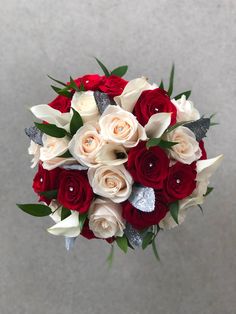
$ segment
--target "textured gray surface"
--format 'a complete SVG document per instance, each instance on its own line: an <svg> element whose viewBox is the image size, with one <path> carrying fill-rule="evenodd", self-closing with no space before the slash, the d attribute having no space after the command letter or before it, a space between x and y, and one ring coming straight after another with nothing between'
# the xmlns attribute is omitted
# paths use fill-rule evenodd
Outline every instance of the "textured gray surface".
<svg viewBox="0 0 236 314"><path fill-rule="evenodd" d="M1 153L0 158L0 254L0 314L66 314L79 313L83 314L102 313L142 314L146 313L195 314L233 314L236 310L236 190L236 177L235 148L236 137L235 72L235 32L236 0L187 0L183 1L151 0L146 2L134 0L58 1L1 0L0 34L1 49L0 58ZM150 251L131 253L125 256L117 250L113 269L108 272L104 261L109 249L104 242L77 240L73 252L65 252L63 239L48 235L45 230L52 222L48 219L36 219L26 215L16 209L14 203L35 200L30 187L33 174L29 167L27 152L28 141L22 128L31 125L31 115L26 111L29 106L49 101L54 95L49 86L48 73L64 80L70 75L74 76L98 70L92 55L99 57L110 67L127 63L130 68L127 78L132 78L143 74L154 80L166 79L173 59L177 68L176 92L193 89L192 98L202 113L217 112L221 125L211 129L206 145L210 156L223 152L225 156L224 164L211 181L217 190L206 201L204 217L197 208L190 212L184 225L172 231L161 234L159 241L159 250L163 264L157 264Z"/></svg>

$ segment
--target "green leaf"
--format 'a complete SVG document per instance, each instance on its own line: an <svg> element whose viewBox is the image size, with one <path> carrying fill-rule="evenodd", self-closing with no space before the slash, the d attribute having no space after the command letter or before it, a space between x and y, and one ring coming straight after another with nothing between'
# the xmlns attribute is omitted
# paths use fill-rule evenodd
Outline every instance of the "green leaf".
<svg viewBox="0 0 236 314"><path fill-rule="evenodd" d="M61 212L61 220L63 220L70 216L71 215L71 211L68 209L64 207L62 207Z"/></svg>
<svg viewBox="0 0 236 314"><path fill-rule="evenodd" d="M67 134L66 130L62 128L57 127L55 124L48 124L38 123L36 122L34 123L37 128L44 133L50 136L58 138L62 138L66 136Z"/></svg>
<svg viewBox="0 0 236 314"><path fill-rule="evenodd" d="M182 122L178 122L170 127L164 132L167 133L168 133L172 131L177 128L177 127L182 126L186 124L193 122L191 121L180 121Z"/></svg>
<svg viewBox="0 0 236 314"><path fill-rule="evenodd" d="M121 250L125 253L127 253L128 247L128 241L125 235L121 236L123 237L117 237L116 240L117 244Z"/></svg>
<svg viewBox="0 0 236 314"><path fill-rule="evenodd" d="M161 138L152 138L151 140L150 138L146 144L147 149L148 148L156 146L158 146L162 148L170 148L175 145L179 143L178 142L174 142L162 140Z"/></svg>
<svg viewBox="0 0 236 314"><path fill-rule="evenodd" d="M198 206L201 211L202 215L204 215L204 212L202 206L198 204L197 206Z"/></svg>
<svg viewBox="0 0 236 314"><path fill-rule="evenodd" d="M63 154L57 157L62 158L72 158L73 157L70 152L69 150L67 151Z"/></svg>
<svg viewBox="0 0 236 314"><path fill-rule="evenodd" d="M164 84L162 79L160 84L159 87L159 88L164 90Z"/></svg>
<svg viewBox="0 0 236 314"><path fill-rule="evenodd" d="M158 262L159 261L160 263L160 258L158 253L155 241L155 237L152 242L152 246L153 252Z"/></svg>
<svg viewBox="0 0 236 314"><path fill-rule="evenodd" d="M43 196L44 196L48 199L53 199L57 198L58 190L47 190L49 191L45 191L38 193Z"/></svg>
<svg viewBox="0 0 236 314"><path fill-rule="evenodd" d="M71 87L67 86L66 88L62 89L59 88L55 86L51 85L52 89L58 94L66 97L71 99L72 97L72 93L67 90Z"/></svg>
<svg viewBox="0 0 236 314"><path fill-rule="evenodd" d="M207 187L207 190L205 194L204 193L204 197L205 197L211 193L214 189L213 187Z"/></svg>
<svg viewBox="0 0 236 314"><path fill-rule="evenodd" d="M122 66L121 66L114 69L111 73L111 75L115 75L121 77L123 77L126 73L128 69L128 66L126 65Z"/></svg>
<svg viewBox="0 0 236 314"><path fill-rule="evenodd" d="M20 209L26 213L36 217L42 217L50 215L52 213L50 207L45 205L39 204L16 204Z"/></svg>
<svg viewBox="0 0 236 314"><path fill-rule="evenodd" d="M109 77L110 76L110 72L109 71L106 67L100 60L95 57L95 59L103 71L106 77Z"/></svg>
<svg viewBox="0 0 236 314"><path fill-rule="evenodd" d="M79 214L79 218L80 230L82 231L84 224L88 215L88 213L82 213L84 214Z"/></svg>
<svg viewBox="0 0 236 314"><path fill-rule="evenodd" d="M115 245L111 244L111 250L106 260L107 264L108 262L108 267L111 268L113 262L114 254L114 246Z"/></svg>
<svg viewBox="0 0 236 314"><path fill-rule="evenodd" d="M79 91L81 92L86 91L85 87L82 81L80 84Z"/></svg>
<svg viewBox="0 0 236 314"><path fill-rule="evenodd" d="M174 72L175 68L174 63L172 66L169 82L168 94L170 97L173 91L174 76Z"/></svg>
<svg viewBox="0 0 236 314"><path fill-rule="evenodd" d="M161 141L161 138L151 138L153 139L149 139L146 144L146 147L149 148L154 146L158 146Z"/></svg>
<svg viewBox="0 0 236 314"><path fill-rule="evenodd" d="M159 144L158 145L159 147L168 149L177 144L179 143L177 142L173 142L169 141L161 140Z"/></svg>
<svg viewBox="0 0 236 314"><path fill-rule="evenodd" d="M62 86L67 86L67 84L63 82L56 79L55 79L49 75L47 75L49 78L59 84L64 85Z"/></svg>
<svg viewBox="0 0 236 314"><path fill-rule="evenodd" d="M169 206L170 213L175 222L178 224L178 220L179 206L179 202L178 201L171 203Z"/></svg>
<svg viewBox="0 0 236 314"><path fill-rule="evenodd" d="M73 136L82 125L83 127L83 121L79 113L80 112L78 112L73 108L72 107L73 113L73 114L70 124L70 132Z"/></svg>
<svg viewBox="0 0 236 314"><path fill-rule="evenodd" d="M78 87L76 83L70 75L70 87L75 90L75 91L80 92L80 88Z"/></svg>
<svg viewBox="0 0 236 314"><path fill-rule="evenodd" d="M181 98L183 94L184 95L186 96L186 100L187 99L190 97L191 93L190 89L189 91L186 91L179 94L174 97L175 100L177 100Z"/></svg>
<svg viewBox="0 0 236 314"><path fill-rule="evenodd" d="M151 232L147 232L147 233L144 238L142 244L142 249L144 250L151 242L153 238L154 234Z"/></svg>

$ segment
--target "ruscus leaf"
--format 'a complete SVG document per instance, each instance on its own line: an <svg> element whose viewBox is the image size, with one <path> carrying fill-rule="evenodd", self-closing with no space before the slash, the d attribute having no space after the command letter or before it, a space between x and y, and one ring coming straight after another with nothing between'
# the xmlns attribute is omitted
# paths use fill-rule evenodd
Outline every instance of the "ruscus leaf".
<svg viewBox="0 0 236 314"><path fill-rule="evenodd" d="M73 114L70 124L70 132L73 136L82 125L83 127L83 122L82 118L79 113L80 112L78 112L73 108L72 107L73 113Z"/></svg>
<svg viewBox="0 0 236 314"><path fill-rule="evenodd" d="M48 199L55 199L57 196L58 190L48 190L50 191L45 191L38 193L43 196L44 196Z"/></svg>
<svg viewBox="0 0 236 314"><path fill-rule="evenodd" d="M95 57L95 59L103 71L106 77L109 77L110 76L110 72L109 71L106 67L99 59Z"/></svg>
<svg viewBox="0 0 236 314"><path fill-rule="evenodd" d="M61 220L63 220L70 216L71 215L71 211L68 209L64 207L62 207L61 212Z"/></svg>
<svg viewBox="0 0 236 314"><path fill-rule="evenodd" d="M125 253L127 253L128 247L128 241L125 235L121 236L123 237L117 237L116 240L117 244L121 250Z"/></svg>
<svg viewBox="0 0 236 314"><path fill-rule="evenodd" d="M174 77L174 75L175 67L173 63L171 70L169 82L168 94L170 97L173 91Z"/></svg>
<svg viewBox="0 0 236 314"><path fill-rule="evenodd" d="M67 84L63 82L56 79L49 75L47 75L50 79L61 85L66 86L67 86Z"/></svg>
<svg viewBox="0 0 236 314"><path fill-rule="evenodd" d="M214 187L207 187L207 190L205 194L204 193L204 197L205 197L211 193L214 189Z"/></svg>
<svg viewBox="0 0 236 314"><path fill-rule="evenodd" d="M179 202L178 201L171 203L169 206L170 213L175 222L178 224L178 220L179 206Z"/></svg>
<svg viewBox="0 0 236 314"><path fill-rule="evenodd" d="M128 69L128 66L126 65L122 66L121 66L114 69L111 73L111 75L115 75L121 77L123 77L126 73Z"/></svg>
<svg viewBox="0 0 236 314"><path fill-rule="evenodd" d="M144 250L152 241L154 235L153 232L148 232L145 236L142 243L142 249Z"/></svg>
<svg viewBox="0 0 236 314"><path fill-rule="evenodd" d="M16 204L20 209L26 213L36 217L42 217L47 216L51 214L51 210L49 206L44 205L40 204Z"/></svg>
<svg viewBox="0 0 236 314"><path fill-rule="evenodd" d="M80 230L82 231L85 221L88 215L87 213L82 213L84 214L79 214L79 220Z"/></svg>
<svg viewBox="0 0 236 314"><path fill-rule="evenodd" d="M66 136L67 134L66 130L62 128L57 127L55 124L48 124L38 123L36 122L34 123L37 128L44 133L50 136L58 138L62 138Z"/></svg>
<svg viewBox="0 0 236 314"><path fill-rule="evenodd" d="M184 94L186 97L187 100L189 98L191 94L191 90L187 91L186 91L179 94L174 97L175 101L176 100L180 99Z"/></svg>

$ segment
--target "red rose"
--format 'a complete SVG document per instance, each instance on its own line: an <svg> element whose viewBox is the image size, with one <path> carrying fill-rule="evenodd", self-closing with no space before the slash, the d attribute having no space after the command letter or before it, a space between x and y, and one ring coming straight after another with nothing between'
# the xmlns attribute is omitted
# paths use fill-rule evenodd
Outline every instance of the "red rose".
<svg viewBox="0 0 236 314"><path fill-rule="evenodd" d="M33 186L32 186L34 190L39 196L39 201L43 201L47 203L48 205L51 201L44 196L40 195L41 192L43 192L57 189L59 184L58 178L61 171L61 169L60 168L56 168L52 170L49 171L44 169L42 165L40 163L38 166L38 171L35 176L33 180Z"/></svg>
<svg viewBox="0 0 236 314"><path fill-rule="evenodd" d="M207 154L205 149L204 142L202 139L199 143L199 146L202 152L202 156L201 156L200 160L204 160L207 159Z"/></svg>
<svg viewBox="0 0 236 314"><path fill-rule="evenodd" d="M108 77L104 77L102 82L100 86L99 87L100 90L105 93L112 97L114 97L120 95L123 91L125 87L128 82L125 80L117 76L113 75L112 75Z"/></svg>
<svg viewBox="0 0 236 314"><path fill-rule="evenodd" d="M90 90L94 91L97 90L99 85L103 79L103 77L98 75L99 74L89 74L87 75L82 76L84 77L80 77L76 79L75 80L76 84L77 84L79 88L81 84L82 83L85 89L86 90Z"/></svg>
<svg viewBox="0 0 236 314"><path fill-rule="evenodd" d="M137 146L131 149L128 155L127 169L133 177L134 181L143 184L144 186L151 187L157 189L161 189L163 185L163 181L164 181L168 174L169 164L169 160L164 150L159 147L152 147L148 149L146 147L146 142L140 142Z"/></svg>
<svg viewBox="0 0 236 314"><path fill-rule="evenodd" d="M196 163L192 163L191 165L183 164L179 162L178 162L169 168L169 174L165 181L164 186L164 192L169 203L178 200L183 199L191 194L196 187L196 180L195 182L196 176Z"/></svg>
<svg viewBox="0 0 236 314"><path fill-rule="evenodd" d="M93 196L93 192L91 187L88 181L86 171L70 170L63 170L60 175L59 179L58 200L60 204L67 208L71 210L75 210L81 213L87 212L90 206Z"/></svg>
<svg viewBox="0 0 236 314"><path fill-rule="evenodd" d="M168 112L172 113L171 120L171 124L175 124L176 122L176 115L177 111L175 106L172 103L166 91L163 90L159 88L155 88L157 89L143 91L134 107L134 113L141 125L146 125L148 121L151 116L157 113L164 112L168 113Z"/></svg>
<svg viewBox="0 0 236 314"><path fill-rule="evenodd" d="M68 112L70 111L71 103L71 99L68 98L64 96L60 95L58 95L52 102L48 104L51 107L57 110L58 110L63 113Z"/></svg>
<svg viewBox="0 0 236 314"><path fill-rule="evenodd" d="M146 213L141 211L137 209L131 204L127 201L123 204L123 210L122 214L124 219L129 223L136 229L140 230L159 223L165 216L168 211L168 208L162 194L156 191L156 197L155 210L152 212Z"/></svg>

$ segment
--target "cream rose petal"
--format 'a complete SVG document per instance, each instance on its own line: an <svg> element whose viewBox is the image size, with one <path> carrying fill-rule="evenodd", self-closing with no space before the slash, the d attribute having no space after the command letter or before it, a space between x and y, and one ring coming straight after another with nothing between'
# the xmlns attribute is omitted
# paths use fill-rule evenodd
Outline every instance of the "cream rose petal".
<svg viewBox="0 0 236 314"><path fill-rule="evenodd" d="M68 137L58 138L52 137L48 135L44 134L43 133L42 139L43 145L40 149L40 160L44 162L44 161L48 161L53 159L56 157L63 155L68 149L69 142L69 138Z"/></svg>
<svg viewBox="0 0 236 314"><path fill-rule="evenodd" d="M109 105L103 113L100 118L99 123L101 131L101 134L104 139L105 140L124 145L126 147L133 147L137 145L140 140L145 140L147 139L145 130L138 122L135 116L131 113L123 109L118 106Z"/></svg>
<svg viewBox="0 0 236 314"><path fill-rule="evenodd" d="M40 155L40 145L36 144L35 142L31 140L30 143L30 147L29 145L28 151L29 155L33 155L33 158L31 162L32 162L31 168L33 168L38 164Z"/></svg>
<svg viewBox="0 0 236 314"><path fill-rule="evenodd" d="M53 226L47 229L48 232L54 235L62 235L68 237L77 237L80 233L79 214L78 212L74 211L72 211L70 216L69 216L65 219L57 223Z"/></svg>
<svg viewBox="0 0 236 314"><path fill-rule="evenodd" d="M163 134L170 124L171 120L171 113L157 113L153 115L152 115L149 120L147 124L145 126L145 130L148 138L160 138Z"/></svg>
<svg viewBox="0 0 236 314"><path fill-rule="evenodd" d="M72 117L71 113L62 113L59 111L47 105L43 104L42 105L38 105L34 106L30 109L34 116L39 119L43 121L45 121L51 124L55 124L57 126L66 129L68 132L71 118Z"/></svg>
<svg viewBox="0 0 236 314"><path fill-rule="evenodd" d="M177 110L177 122L188 121L194 121L200 119L200 114L196 108L195 109L193 102L188 100L187 100L185 95L181 95L183 96L181 98L177 100L173 99L171 100L172 102L175 106Z"/></svg>
<svg viewBox="0 0 236 314"><path fill-rule="evenodd" d="M73 158L65 158L55 157L55 158L45 161L42 164L43 168L47 170L52 170L63 165L70 165L77 164L76 160Z"/></svg>
<svg viewBox="0 0 236 314"><path fill-rule="evenodd" d="M121 95L114 97L115 102L124 109L130 112L132 112L134 108L134 106L142 92L145 90L149 90L152 89L157 88L157 85L153 84L153 85L150 84L145 77L141 77L130 81L128 83L125 87Z"/></svg>
<svg viewBox="0 0 236 314"><path fill-rule="evenodd" d="M114 204L111 200L107 199L101 199L97 198L92 204L90 208L88 216L89 220L89 228L92 230L96 237L101 238L109 238L115 236L122 236L125 228L124 220L122 217L122 208L120 204Z"/></svg>

